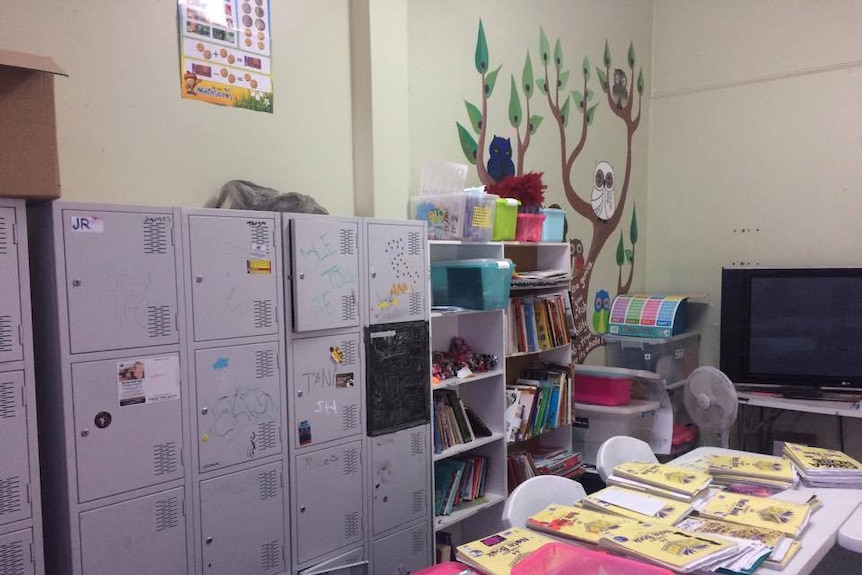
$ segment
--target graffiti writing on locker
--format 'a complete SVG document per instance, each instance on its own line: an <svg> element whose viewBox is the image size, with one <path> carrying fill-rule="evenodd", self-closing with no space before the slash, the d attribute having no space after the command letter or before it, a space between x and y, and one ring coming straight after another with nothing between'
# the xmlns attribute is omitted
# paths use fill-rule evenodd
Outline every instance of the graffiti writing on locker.
<svg viewBox="0 0 862 575"><path fill-rule="evenodd" d="M319 400L317 402L317 406L314 413L321 413L325 415L337 415L338 411L336 403L334 400L330 401Z"/></svg>
<svg viewBox="0 0 862 575"><path fill-rule="evenodd" d="M328 456L324 458L320 459L313 456L309 456L305 457L305 468L322 467L327 467L336 464L341 458L340 454L333 453Z"/></svg>
<svg viewBox="0 0 862 575"><path fill-rule="evenodd" d="M301 269L303 273L322 278L325 288L317 293L312 299L312 307L315 314L320 317L330 316L340 308L331 305L331 294L342 290L351 285L356 283L356 272L343 267L331 259L339 253L336 248L330 240L328 232L324 232L309 246L299 248L299 252L302 257Z"/></svg>
<svg viewBox="0 0 862 575"><path fill-rule="evenodd" d="M272 396L262 389L255 387L238 387L232 392L219 398L214 409L214 420L210 428L210 436L217 438L226 438L231 441L250 425L256 424L262 420L272 420L277 411Z"/></svg>
<svg viewBox="0 0 862 575"><path fill-rule="evenodd" d="M146 329L149 325L149 314L151 307L159 305L160 301L152 301L154 294L150 293L153 282L148 270L142 268L134 262L112 262L103 264L97 271L98 280L94 284L101 287L101 300L105 307L112 304L115 320L118 325L128 325L133 324Z"/></svg>

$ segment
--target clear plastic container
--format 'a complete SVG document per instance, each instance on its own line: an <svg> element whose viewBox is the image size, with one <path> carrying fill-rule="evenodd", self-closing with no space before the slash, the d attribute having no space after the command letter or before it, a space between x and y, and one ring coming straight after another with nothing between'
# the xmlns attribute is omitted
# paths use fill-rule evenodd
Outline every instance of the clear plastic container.
<svg viewBox="0 0 862 575"><path fill-rule="evenodd" d="M610 406L575 403L572 434L574 450L582 452L582 461L594 464L599 447L605 440L618 435L631 436L648 442L651 438L656 412L660 406L659 402L633 399L625 406Z"/></svg>
<svg viewBox="0 0 862 575"><path fill-rule="evenodd" d="M512 568L511 575L674 575L671 571L664 568L625 558L564 543L554 542L543 546L525 558Z"/></svg>
<svg viewBox="0 0 862 575"><path fill-rule="evenodd" d="M541 241L542 235L542 227L545 216L544 214L518 213L517 215L516 240L524 242L537 242Z"/></svg>
<svg viewBox="0 0 862 575"><path fill-rule="evenodd" d="M410 198L411 214L412 219L425 220L428 226L428 239L435 240L459 240L463 238L465 222L465 210L467 194L463 193L451 193L449 194L421 195Z"/></svg>
<svg viewBox="0 0 862 575"><path fill-rule="evenodd" d="M668 383L673 383L684 380L699 364L699 346L700 336L699 332L689 332L667 338L648 338L632 336L618 336L605 334L606 350L606 362L608 366L650 371L656 373Z"/></svg>
<svg viewBox="0 0 862 575"><path fill-rule="evenodd" d="M493 241L501 241L514 240L516 235L517 219L518 209L521 202L513 198L501 198L497 200L492 238Z"/></svg>
<svg viewBox="0 0 862 575"><path fill-rule="evenodd" d="M515 267L511 260L479 259L467 259L447 262L431 262L432 305L439 306L447 305L479 310L505 309L508 305L512 274Z"/></svg>
<svg viewBox="0 0 862 575"><path fill-rule="evenodd" d="M479 191L465 191L465 209L463 239L467 241L486 242L491 240L494 224L496 207L499 196Z"/></svg>
<svg viewBox="0 0 862 575"><path fill-rule="evenodd" d="M540 212L546 216L542 225L542 233L541 242L562 242L564 235L565 213L564 209L554 208L542 208Z"/></svg>

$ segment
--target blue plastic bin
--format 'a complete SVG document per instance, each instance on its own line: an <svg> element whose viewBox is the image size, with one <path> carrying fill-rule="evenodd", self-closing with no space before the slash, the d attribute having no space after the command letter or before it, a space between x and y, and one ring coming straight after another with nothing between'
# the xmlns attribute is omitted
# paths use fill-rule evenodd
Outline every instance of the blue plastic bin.
<svg viewBox="0 0 862 575"><path fill-rule="evenodd" d="M475 310L505 309L508 305L511 282L514 265L511 260L479 259L468 259L448 262L431 262L432 306L456 306Z"/></svg>
<svg viewBox="0 0 862 575"><path fill-rule="evenodd" d="M562 242L564 235L565 210L557 208L542 208L540 212L546 215L542 227L542 242Z"/></svg>

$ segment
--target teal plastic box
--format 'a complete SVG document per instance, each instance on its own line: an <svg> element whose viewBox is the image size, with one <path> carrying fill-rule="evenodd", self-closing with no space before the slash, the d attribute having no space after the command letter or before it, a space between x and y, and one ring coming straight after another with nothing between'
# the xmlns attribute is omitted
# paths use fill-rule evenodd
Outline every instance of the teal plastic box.
<svg viewBox="0 0 862 575"><path fill-rule="evenodd" d="M542 242L562 242L564 235L565 213L564 209L554 208L542 208L541 212L546 216L542 225Z"/></svg>
<svg viewBox="0 0 862 575"><path fill-rule="evenodd" d="M511 260L479 259L468 259L448 262L431 262L432 306L453 306L478 310L505 309L508 305L511 282L514 266Z"/></svg>

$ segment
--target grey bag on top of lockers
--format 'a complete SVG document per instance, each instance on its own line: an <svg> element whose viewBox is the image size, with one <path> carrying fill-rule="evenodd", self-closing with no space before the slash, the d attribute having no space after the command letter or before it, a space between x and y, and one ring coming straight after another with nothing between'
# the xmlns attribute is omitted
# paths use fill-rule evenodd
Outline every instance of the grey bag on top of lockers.
<svg viewBox="0 0 862 575"><path fill-rule="evenodd" d="M249 210L288 212L319 214L329 214L329 212L310 196L293 192L280 192L276 190L258 185L252 182L241 180L233 180L225 183L222 187L216 203L216 207Z"/></svg>

